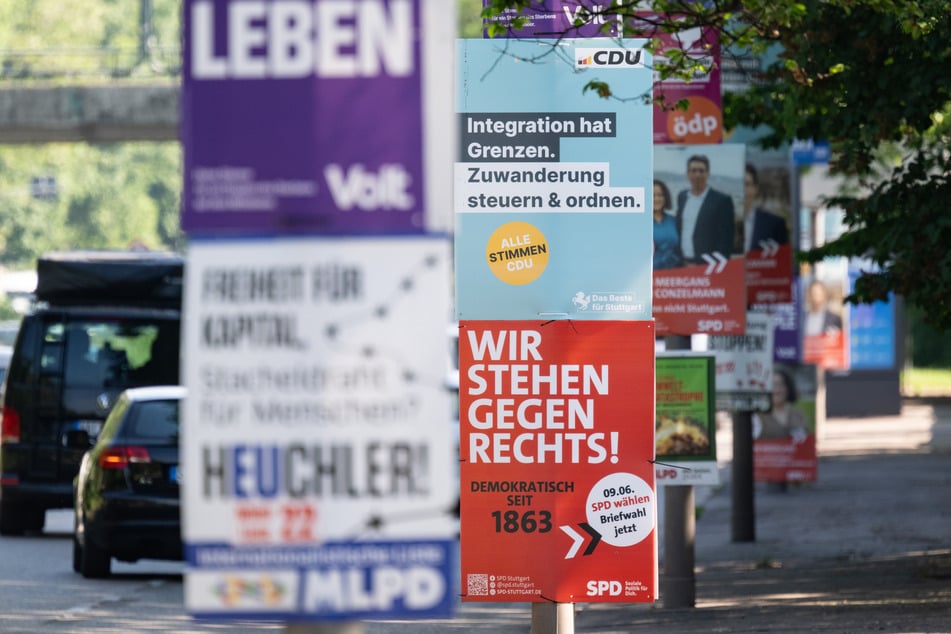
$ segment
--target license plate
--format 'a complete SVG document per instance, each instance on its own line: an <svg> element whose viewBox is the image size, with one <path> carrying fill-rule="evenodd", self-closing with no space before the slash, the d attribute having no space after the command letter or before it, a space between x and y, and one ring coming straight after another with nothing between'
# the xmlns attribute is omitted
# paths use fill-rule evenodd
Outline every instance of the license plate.
<svg viewBox="0 0 951 634"><path fill-rule="evenodd" d="M77 420L73 422L72 427L75 430L80 430L85 431L88 435L91 443L95 443L101 430L103 425L103 421L97 420Z"/></svg>
<svg viewBox="0 0 951 634"><path fill-rule="evenodd" d="M181 471L177 465L172 465L169 469L169 480L176 483L181 484Z"/></svg>

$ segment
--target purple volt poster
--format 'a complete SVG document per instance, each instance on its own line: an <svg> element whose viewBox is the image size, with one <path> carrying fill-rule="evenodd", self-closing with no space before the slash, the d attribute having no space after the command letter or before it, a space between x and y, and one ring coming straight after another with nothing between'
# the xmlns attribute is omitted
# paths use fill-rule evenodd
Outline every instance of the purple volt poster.
<svg viewBox="0 0 951 634"><path fill-rule="evenodd" d="M441 29L437 0L328 0L290 1L186 0L184 4L184 59L181 132L184 150L184 185L181 226L191 234L237 233L400 234L424 232L427 228L427 164L434 164L425 154L430 118L439 118L427 102L428 79L441 39L445 39L447 91L451 77L452 25ZM435 162L450 165L452 148L446 143L446 157ZM451 101L446 100L446 129L451 125Z"/></svg>

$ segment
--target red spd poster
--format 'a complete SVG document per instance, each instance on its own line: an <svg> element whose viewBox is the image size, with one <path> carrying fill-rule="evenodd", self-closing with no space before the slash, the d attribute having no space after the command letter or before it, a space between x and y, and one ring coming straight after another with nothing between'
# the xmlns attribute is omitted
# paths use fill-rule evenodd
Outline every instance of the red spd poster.
<svg viewBox="0 0 951 634"><path fill-rule="evenodd" d="M654 472L654 324L650 321L460 321L460 372L461 548L462 597L463 601L532 602L650 602L656 599L657 576L656 503Z"/></svg>
<svg viewBox="0 0 951 634"><path fill-rule="evenodd" d="M676 270L655 270L653 276L653 309L659 336L674 334L698 334L731 335L744 334L746 327L745 266L743 257L728 260L712 261L706 265L682 267Z"/></svg>
<svg viewBox="0 0 951 634"><path fill-rule="evenodd" d="M773 304L792 302L792 269L793 253L791 244L779 244L774 240L765 240L750 249L746 255L746 274L747 300L749 304Z"/></svg>

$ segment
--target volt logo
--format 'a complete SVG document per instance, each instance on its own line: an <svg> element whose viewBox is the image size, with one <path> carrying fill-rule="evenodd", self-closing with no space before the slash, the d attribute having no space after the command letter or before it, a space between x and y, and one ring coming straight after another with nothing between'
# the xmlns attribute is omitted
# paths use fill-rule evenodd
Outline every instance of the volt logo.
<svg viewBox="0 0 951 634"><path fill-rule="evenodd" d="M640 49L594 48L575 48L575 65L576 69L592 67L607 68L643 68L645 59L644 51Z"/></svg>

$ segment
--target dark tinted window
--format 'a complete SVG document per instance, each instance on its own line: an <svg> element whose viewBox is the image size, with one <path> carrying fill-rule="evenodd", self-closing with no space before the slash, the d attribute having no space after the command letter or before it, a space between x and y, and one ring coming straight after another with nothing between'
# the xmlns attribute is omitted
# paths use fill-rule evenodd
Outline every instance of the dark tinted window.
<svg viewBox="0 0 951 634"><path fill-rule="evenodd" d="M111 320L72 320L66 324L64 380L71 386L101 388L164 384L178 384L178 370L179 323L173 320L115 319ZM55 341L54 333L47 333L46 341Z"/></svg>
<svg viewBox="0 0 951 634"><path fill-rule="evenodd" d="M11 359L9 371L11 381L35 381L39 372L39 359L37 358L38 334L44 328L41 319L34 316L28 316L23 321L16 345L16 352Z"/></svg>
<svg viewBox="0 0 951 634"><path fill-rule="evenodd" d="M135 405L130 412L123 433L127 440L144 442L176 444L178 440L179 426L179 400L157 400L155 401L144 401Z"/></svg>

